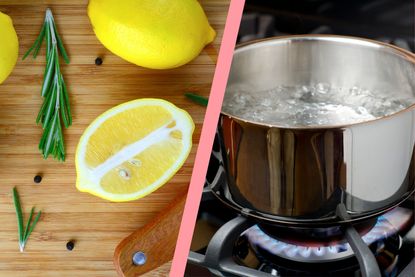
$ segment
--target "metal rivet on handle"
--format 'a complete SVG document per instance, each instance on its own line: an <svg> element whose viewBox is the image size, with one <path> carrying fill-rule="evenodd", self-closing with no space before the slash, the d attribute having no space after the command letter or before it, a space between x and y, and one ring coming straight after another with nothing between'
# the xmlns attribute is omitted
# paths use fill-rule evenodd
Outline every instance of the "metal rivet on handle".
<svg viewBox="0 0 415 277"><path fill-rule="evenodd" d="M146 257L145 253L144 253L140 251L138 252L136 252L133 256L133 264L136 265L144 265L146 262Z"/></svg>

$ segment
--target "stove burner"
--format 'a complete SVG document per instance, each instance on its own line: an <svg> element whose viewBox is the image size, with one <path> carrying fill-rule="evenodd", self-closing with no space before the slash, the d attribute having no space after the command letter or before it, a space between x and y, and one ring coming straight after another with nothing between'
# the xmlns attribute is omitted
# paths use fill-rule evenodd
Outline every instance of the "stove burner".
<svg viewBox="0 0 415 277"><path fill-rule="evenodd" d="M243 233L254 248L262 250L276 256L300 262L325 262L334 261L351 257L354 255L353 251L348 243L341 243L334 245L324 246L326 245L316 246L312 246L298 245L276 239L271 237L261 230L258 225L254 225ZM380 216L372 229L362 237L363 240L368 246L375 242L387 239L390 236L398 232L397 230L384 216Z"/></svg>
<svg viewBox="0 0 415 277"><path fill-rule="evenodd" d="M271 237L281 241L300 246L328 246L340 244L346 241L344 235L344 231L339 225L327 227L286 227L261 223L257 225L261 230ZM353 224L353 227L360 235L362 237L371 230L372 230L378 220L377 218L373 218L357 223Z"/></svg>

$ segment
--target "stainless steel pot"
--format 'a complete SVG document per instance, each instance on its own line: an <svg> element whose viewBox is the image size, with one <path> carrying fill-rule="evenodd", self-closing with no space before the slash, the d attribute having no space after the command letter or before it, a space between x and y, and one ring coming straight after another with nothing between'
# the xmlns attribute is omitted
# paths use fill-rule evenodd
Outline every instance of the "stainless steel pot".
<svg viewBox="0 0 415 277"><path fill-rule="evenodd" d="M341 223L360 220L384 212L410 195L414 189L415 163L414 147L415 139L415 110L413 105L398 113L375 120L344 126L324 126L316 128L294 128L268 125L248 121L235 115L222 113L219 124L219 131L222 148L220 152L226 178L212 185L212 189L221 200L243 213L269 222L297 224ZM415 54L387 44L359 38L332 36L312 36L306 35L273 38L243 45L237 48L234 54L228 85L245 84L260 90L266 90L281 85L307 85L321 82L344 88L359 86L375 91L388 90L390 94L415 98ZM348 214L347 218L339 218L336 209L339 205L344 205Z"/></svg>

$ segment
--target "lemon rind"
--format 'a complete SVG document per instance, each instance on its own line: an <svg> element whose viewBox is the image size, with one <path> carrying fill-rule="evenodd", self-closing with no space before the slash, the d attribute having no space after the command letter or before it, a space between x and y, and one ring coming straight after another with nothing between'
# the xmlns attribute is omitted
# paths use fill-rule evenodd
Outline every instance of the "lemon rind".
<svg viewBox="0 0 415 277"><path fill-rule="evenodd" d="M117 106L105 112L92 122L86 129L80 139L76 152L76 168L77 176L76 187L79 191L88 193L113 202L123 202L135 200L145 197L161 187L169 181L180 169L186 160L192 148L192 135L195 127L192 119L188 113L169 102L161 99L151 98L145 98L131 101ZM99 184L94 184L86 177L83 169L87 166L84 161L84 156L89 138L101 124L111 117L123 111L136 107L149 105L150 104L162 106L172 113L172 117L181 124L183 124L182 133L182 139L184 148L174 164L155 182L134 193L126 194L115 194L107 192L101 188Z"/></svg>

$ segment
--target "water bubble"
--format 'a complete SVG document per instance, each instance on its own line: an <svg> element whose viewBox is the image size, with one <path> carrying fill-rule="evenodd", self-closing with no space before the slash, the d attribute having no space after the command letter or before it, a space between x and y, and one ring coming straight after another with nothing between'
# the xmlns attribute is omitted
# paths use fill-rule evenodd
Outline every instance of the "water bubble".
<svg viewBox="0 0 415 277"><path fill-rule="evenodd" d="M260 104L264 106L265 107L271 107L272 103L272 100L269 98L266 98L262 99L262 100Z"/></svg>
<svg viewBox="0 0 415 277"><path fill-rule="evenodd" d="M363 114L367 113L367 110L363 107L358 107L357 106L356 111L358 114Z"/></svg>
<svg viewBox="0 0 415 277"><path fill-rule="evenodd" d="M318 83L316 86L316 91L319 93L323 94L327 94L330 90L330 85L326 83Z"/></svg>
<svg viewBox="0 0 415 277"><path fill-rule="evenodd" d="M359 95L361 91L360 88L359 88L355 86L354 85L351 89L350 87L350 94L353 96Z"/></svg>

